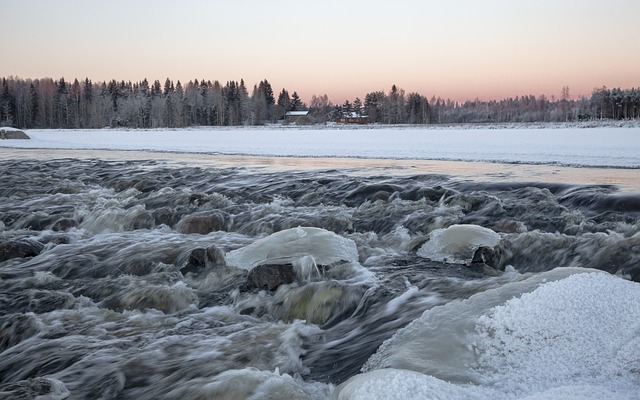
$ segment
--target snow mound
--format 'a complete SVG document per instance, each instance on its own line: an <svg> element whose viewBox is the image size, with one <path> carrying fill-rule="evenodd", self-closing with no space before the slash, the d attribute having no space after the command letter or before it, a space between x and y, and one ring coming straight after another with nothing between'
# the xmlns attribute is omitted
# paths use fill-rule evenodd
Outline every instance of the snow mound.
<svg viewBox="0 0 640 400"><path fill-rule="evenodd" d="M328 265L341 261L357 263L358 259L358 253L355 243L351 240L324 229L311 227L298 227L281 231L256 241L248 246L228 252L225 257L228 264L249 270L259 265L272 264L307 264L311 262L317 265Z"/></svg>
<svg viewBox="0 0 640 400"><path fill-rule="evenodd" d="M512 384L504 379L520 380L524 377L531 379L530 386L538 390L547 390L573 381L578 384L594 384L606 381L615 381L621 377L633 378L635 370L636 383L640 383L638 372L640 368L640 305L637 300L640 296L640 285L603 273L576 274L559 281L546 283L534 291L508 301L478 319L476 330L478 336L473 344L474 351L480 355L475 369L493 386L509 388Z"/></svg>
<svg viewBox="0 0 640 400"><path fill-rule="evenodd" d="M640 305L640 285L603 272L574 268L562 268L529 277L473 296L466 300L453 302L429 310L382 345L376 354L371 357L363 369L369 373L356 376L339 387L334 394L335 399L407 399L414 393L419 397L426 393L432 398L521 399L540 399L565 398L598 399L602 398L635 399L640 391Z"/></svg>
<svg viewBox="0 0 640 400"><path fill-rule="evenodd" d="M0 139L30 139L30 137L23 131L15 128L9 127L0 127Z"/></svg>
<svg viewBox="0 0 640 400"><path fill-rule="evenodd" d="M375 400L379 399L390 400L429 399L485 399L490 398L489 394L483 396L477 389L461 387L433 377L412 371L393 369L382 369L373 371L353 377L339 387L333 394L332 400Z"/></svg>
<svg viewBox="0 0 640 400"><path fill-rule="evenodd" d="M453 225L444 229L436 229L429 234L429 240L418 250L417 255L424 258L427 258L433 261L463 264L470 262L476 250L480 247L494 247L499 243L500 239L499 234L489 229L476 225L467 224L469 225Z"/></svg>

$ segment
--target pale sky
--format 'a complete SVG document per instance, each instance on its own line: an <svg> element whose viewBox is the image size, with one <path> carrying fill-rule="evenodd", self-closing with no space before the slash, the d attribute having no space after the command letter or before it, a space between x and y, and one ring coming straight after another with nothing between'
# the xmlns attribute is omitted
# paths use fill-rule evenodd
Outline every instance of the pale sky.
<svg viewBox="0 0 640 400"><path fill-rule="evenodd" d="M462 101L477 98L488 100L532 94L559 97L562 86L570 86L571 96L590 95L594 87L640 87L640 0L385 0L352 1L234 0L0 0L0 77L82 79L139 81L143 79L164 81L167 77L184 82L195 79L245 81L249 90L263 78L269 80L276 94L284 87L291 93L296 90L306 102L315 94L327 94L332 102L340 103L376 90L388 92L393 83L406 91Z"/></svg>

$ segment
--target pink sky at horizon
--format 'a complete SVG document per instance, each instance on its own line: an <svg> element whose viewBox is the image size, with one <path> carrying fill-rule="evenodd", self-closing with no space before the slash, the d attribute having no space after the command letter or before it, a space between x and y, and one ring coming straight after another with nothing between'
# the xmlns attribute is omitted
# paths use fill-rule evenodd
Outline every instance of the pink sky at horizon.
<svg viewBox="0 0 640 400"><path fill-rule="evenodd" d="M333 103L341 103L377 90L388 92L393 84L409 92L461 101L478 98L486 100L527 95L559 96L563 86L569 86L572 97L589 96L595 87L640 87L640 53L637 49L637 39L640 35L640 3L636 0L591 0L487 1L461 0L444 4L434 1L398 0L392 3L377 0L344 2L331 0L307 5L291 0L264 2L254 0L209 2L202 0L175 2L168 0L122 0L83 2L68 0L0 0L0 10L9 17L4 21L0 43L0 75L35 79L44 77L101 81L179 80L184 83L194 79L226 81L244 79L249 90L262 79L268 79L277 95L282 88L298 92L307 103L315 95L327 94Z"/></svg>

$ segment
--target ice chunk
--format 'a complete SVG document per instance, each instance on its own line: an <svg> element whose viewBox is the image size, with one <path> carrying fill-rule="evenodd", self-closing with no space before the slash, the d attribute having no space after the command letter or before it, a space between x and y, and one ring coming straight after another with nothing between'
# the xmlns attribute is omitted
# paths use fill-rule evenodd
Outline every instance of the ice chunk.
<svg viewBox="0 0 640 400"><path fill-rule="evenodd" d="M248 246L230 252L225 256L227 264L246 269L251 269L258 265L271 264L301 264L308 265L312 258L316 265L329 265L336 262L343 261L358 263L358 253L355 243L351 240L324 229L312 227L298 227L281 231L256 241Z"/></svg>
<svg viewBox="0 0 640 400"><path fill-rule="evenodd" d="M444 229L437 229L431 232L428 240L417 252L418 256L439 262L457 263L460 264L469 263L473 257L475 250L482 246L489 247L494 247L499 243L500 239L499 234L489 229L476 225L453 225Z"/></svg>

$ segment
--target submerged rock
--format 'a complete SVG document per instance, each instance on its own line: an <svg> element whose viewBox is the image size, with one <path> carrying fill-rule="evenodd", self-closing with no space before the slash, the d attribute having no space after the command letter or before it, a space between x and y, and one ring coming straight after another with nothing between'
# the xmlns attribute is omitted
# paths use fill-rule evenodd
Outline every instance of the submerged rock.
<svg viewBox="0 0 640 400"><path fill-rule="evenodd" d="M511 220L507 220L503 219L495 223L491 228L493 231L500 233L520 233L527 232L527 228L523 222Z"/></svg>
<svg viewBox="0 0 640 400"><path fill-rule="evenodd" d="M77 221L73 219L69 218L61 218L54 222L54 223L51 229L54 231L67 231L79 225Z"/></svg>
<svg viewBox="0 0 640 400"><path fill-rule="evenodd" d="M175 225L178 221L179 217L177 217L175 212L169 207L159 207L161 208L154 209L151 214L154 219L156 225L165 224L163 225L171 226Z"/></svg>
<svg viewBox="0 0 640 400"><path fill-rule="evenodd" d="M182 233L189 234L207 234L211 232L225 230L226 224L225 216L220 212L199 212L186 216L178 223L177 230Z"/></svg>
<svg viewBox="0 0 640 400"><path fill-rule="evenodd" d="M37 334L38 330L38 322L35 314L17 313L9 313L0 317L0 353L11 347Z"/></svg>
<svg viewBox="0 0 640 400"><path fill-rule="evenodd" d="M44 377L37 377L32 379L28 379L14 383L10 383L0 386L0 397L4 398L25 399L36 399L59 400L68 398L70 394L64 383L57 379Z"/></svg>
<svg viewBox="0 0 640 400"><path fill-rule="evenodd" d="M131 229L135 230L144 229L153 229L155 222L155 220L151 214L145 210L141 210L135 214L131 219L130 224Z"/></svg>
<svg viewBox="0 0 640 400"><path fill-rule="evenodd" d="M225 266L226 262L224 257L224 253L218 246L211 246L207 248L197 248L192 250L189 254L186 262L184 266L179 269L183 274L190 273L199 273L209 265L216 266Z"/></svg>
<svg viewBox="0 0 640 400"><path fill-rule="evenodd" d="M3 243L0 243L0 262L15 258L24 258L37 256L43 250L43 245L38 242L26 240L16 240Z"/></svg>
<svg viewBox="0 0 640 400"><path fill-rule="evenodd" d="M257 266L249 271L247 281L249 288L253 288L273 290L284 284L294 283L296 275L292 264L266 264Z"/></svg>
<svg viewBox="0 0 640 400"><path fill-rule="evenodd" d="M284 287L278 290L275 295L274 312L275 316L285 321L292 321L298 319L305 320L310 323L317 324L325 327L329 327L351 315L356 309L366 290L365 286L359 285L348 285L335 281L325 281L323 282L315 282L299 287Z"/></svg>

